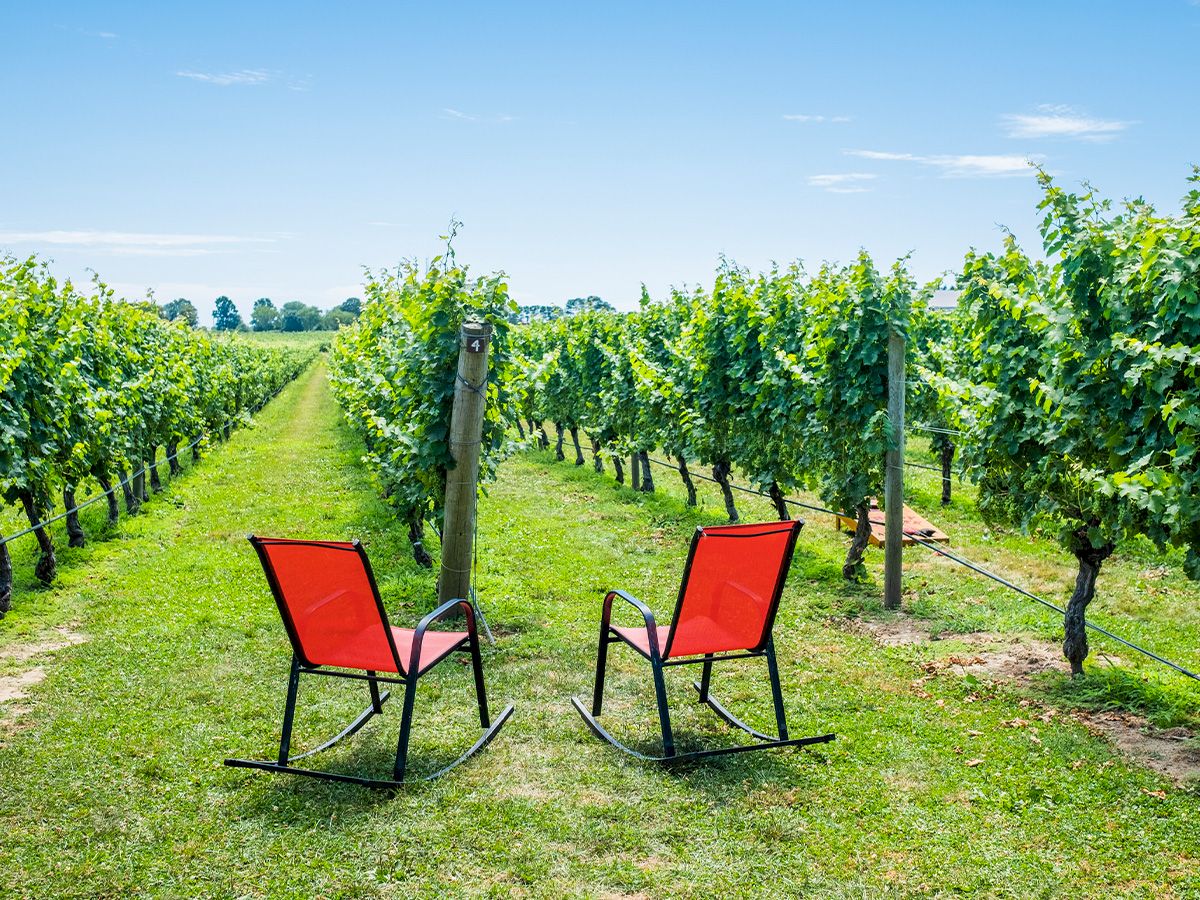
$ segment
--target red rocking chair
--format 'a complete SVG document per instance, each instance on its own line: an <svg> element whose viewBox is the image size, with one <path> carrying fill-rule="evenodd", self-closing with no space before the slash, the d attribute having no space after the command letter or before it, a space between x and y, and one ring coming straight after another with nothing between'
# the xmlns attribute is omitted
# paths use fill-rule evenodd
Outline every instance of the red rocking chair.
<svg viewBox="0 0 1200 900"><path fill-rule="evenodd" d="M489 715L473 606L465 600L450 600L423 618L415 630L392 627L388 621L366 553L358 541L345 542L272 539L249 536L258 553L292 646L293 652L279 751L276 761L226 759L225 765L299 775L378 788L394 788L404 783L417 680L453 652L471 653L482 734L470 749L451 764L419 780L431 780L447 772L487 745L514 711L510 703L494 721ZM390 692L378 690L380 682L404 686L404 701L392 779L375 779L296 767L293 763L323 751L361 729L373 715L380 714ZM308 752L289 755L300 674L320 675L366 681L371 704L337 735ZM457 608L466 615L466 632L430 630L430 625Z"/></svg>
<svg viewBox="0 0 1200 900"><path fill-rule="evenodd" d="M802 521L698 527L692 541L671 625L656 625L654 615L645 604L622 590L611 590L604 599L592 709L590 713L577 697L571 700L593 733L627 754L645 760L675 762L749 751L823 743L835 739L834 734L797 738L789 737L772 635L773 625ZM650 756L629 748L610 735L596 720L601 715L608 646L616 641L626 643L651 663L662 736L663 756ZM664 668L702 663L701 681L692 683L699 696L722 720L754 737L759 743L683 753L676 752L673 738L664 677ZM739 720L709 693L713 662L762 656L767 661L778 736L767 735ZM614 598L620 598L636 608L645 621L638 627L621 627L610 625Z"/></svg>

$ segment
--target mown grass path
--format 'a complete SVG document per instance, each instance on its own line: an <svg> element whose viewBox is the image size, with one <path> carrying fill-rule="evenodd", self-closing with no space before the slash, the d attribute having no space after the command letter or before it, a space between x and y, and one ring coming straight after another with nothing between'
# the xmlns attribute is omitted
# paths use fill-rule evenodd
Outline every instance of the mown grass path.
<svg viewBox="0 0 1200 900"><path fill-rule="evenodd" d="M510 460L481 507L483 603L500 642L485 660L493 702L517 701L517 714L486 753L441 781L393 795L225 769L222 757L273 752L287 666L287 644L245 533L364 539L395 621L409 624L433 604L432 575L411 564L402 534L373 490L318 365L139 517L76 562L67 561L60 587L22 602L41 605L40 615L13 614L0 625L0 649L33 638L26 623L70 623L89 639L38 661L49 674L0 732L0 895L18 897L845 896L1200 896L1200 797L1127 764L1079 726L1019 705L1016 696L948 676L923 680L912 660L827 624L825 614L855 590L840 585L836 544L803 538L776 633L793 732L837 730L840 739L819 752L733 757L678 772L634 765L589 736L567 699L589 688L600 596L620 584L668 613L690 530L716 512L687 510L672 496L643 497L536 453ZM411 765L431 769L473 739L468 671L446 665L421 691ZM653 736L649 679L643 663L616 650L607 715L614 730L635 743ZM365 704L362 686L338 683L303 687L297 742L330 732ZM393 712L325 760L330 766L387 771L395 737ZM769 695L760 669L740 663L717 675L713 688L755 722L769 723ZM686 673L670 679L681 743L717 743L733 737L689 700Z"/></svg>

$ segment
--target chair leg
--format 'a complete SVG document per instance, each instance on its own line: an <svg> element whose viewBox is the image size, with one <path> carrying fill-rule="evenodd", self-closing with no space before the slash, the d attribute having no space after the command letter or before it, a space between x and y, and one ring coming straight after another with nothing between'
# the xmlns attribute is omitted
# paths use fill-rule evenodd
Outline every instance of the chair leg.
<svg viewBox="0 0 1200 900"><path fill-rule="evenodd" d="M475 685L479 710L481 727L488 728L491 724L487 701L480 647L477 634L472 634L470 638L470 646Z"/></svg>
<svg viewBox="0 0 1200 900"><path fill-rule="evenodd" d="M403 781L405 772L408 748L415 702L415 695L418 678L411 674L405 683L405 693L397 751L393 774L394 781L399 782Z"/></svg>
<svg viewBox="0 0 1200 900"><path fill-rule="evenodd" d="M778 668L772 639L769 640L765 649L765 653L771 684L772 694L777 724L777 734L779 740L788 740L788 731Z"/></svg>
<svg viewBox="0 0 1200 900"><path fill-rule="evenodd" d="M599 716L602 712L603 691L606 671L607 651L609 645L608 626L606 622L602 622L600 632L594 690L592 712L593 716Z"/></svg>
<svg viewBox="0 0 1200 900"><path fill-rule="evenodd" d="M382 713L382 702L379 691L377 682L375 681L376 671L367 670L366 673L371 680L367 682L371 700L372 709L376 715Z"/></svg>
<svg viewBox="0 0 1200 900"><path fill-rule="evenodd" d="M299 678L300 672L298 658L293 654L290 671L278 758L278 765L287 766L290 753L290 744L297 698Z"/></svg>
<svg viewBox="0 0 1200 900"><path fill-rule="evenodd" d="M707 702L709 695L709 689L710 685L713 659L712 654L707 654L702 667L702 672L699 690L700 697L699 698L701 702Z"/></svg>
<svg viewBox="0 0 1200 900"><path fill-rule="evenodd" d="M656 659L652 661L653 675L665 758L673 757L675 753L673 738L662 666L660 661Z"/></svg>

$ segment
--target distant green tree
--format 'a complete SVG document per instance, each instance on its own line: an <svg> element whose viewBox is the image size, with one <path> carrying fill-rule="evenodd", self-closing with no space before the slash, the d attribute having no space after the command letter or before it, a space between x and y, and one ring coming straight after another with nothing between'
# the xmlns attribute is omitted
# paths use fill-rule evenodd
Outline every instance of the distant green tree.
<svg viewBox="0 0 1200 900"><path fill-rule="evenodd" d="M226 296L222 295L216 299L214 313L214 328L219 331L233 331L244 327L241 316L234 303Z"/></svg>
<svg viewBox="0 0 1200 900"><path fill-rule="evenodd" d="M317 307L297 301L290 301L281 306L281 330L288 332L312 331L320 329L323 315Z"/></svg>
<svg viewBox="0 0 1200 900"><path fill-rule="evenodd" d="M357 318L361 312L362 306L362 302L360 298L356 297L350 297L343 301L336 309L349 313L353 318Z"/></svg>
<svg viewBox="0 0 1200 900"><path fill-rule="evenodd" d="M251 322L254 331L258 332L278 330L280 326L281 315L269 298L262 297L256 300L251 315Z"/></svg>
<svg viewBox="0 0 1200 900"><path fill-rule="evenodd" d="M198 311L192 302L184 298L177 298L160 307L159 313L165 320L172 321L181 319L192 327L197 327L199 318Z"/></svg>
<svg viewBox="0 0 1200 900"><path fill-rule="evenodd" d="M586 297L579 297L570 299L566 302L565 309L567 315L572 315L589 310L615 312L615 306L597 296L591 295Z"/></svg>
<svg viewBox="0 0 1200 900"><path fill-rule="evenodd" d="M330 331L336 331L342 326L352 324L355 320L355 316L350 312L344 309L339 306L330 310L323 315L320 326L321 330Z"/></svg>

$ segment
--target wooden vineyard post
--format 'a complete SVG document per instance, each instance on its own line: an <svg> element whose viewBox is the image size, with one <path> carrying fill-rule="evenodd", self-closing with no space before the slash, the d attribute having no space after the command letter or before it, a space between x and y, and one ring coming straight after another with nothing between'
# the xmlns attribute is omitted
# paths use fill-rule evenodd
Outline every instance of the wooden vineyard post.
<svg viewBox="0 0 1200 900"><path fill-rule="evenodd" d="M441 568L438 583L438 605L452 599L470 599L471 564L473 548L480 449L488 375L488 353L492 329L490 324L467 320L461 328L458 366L450 427L449 451L456 464L447 473L444 526L442 536Z"/></svg>
<svg viewBox="0 0 1200 900"><path fill-rule="evenodd" d="M884 606L888 609L899 609L901 602L902 562L903 558L903 517L904 503L903 478L905 427L905 338L893 330L889 335L888 348L888 416L892 431L890 447L886 454L885 495L885 561Z"/></svg>

